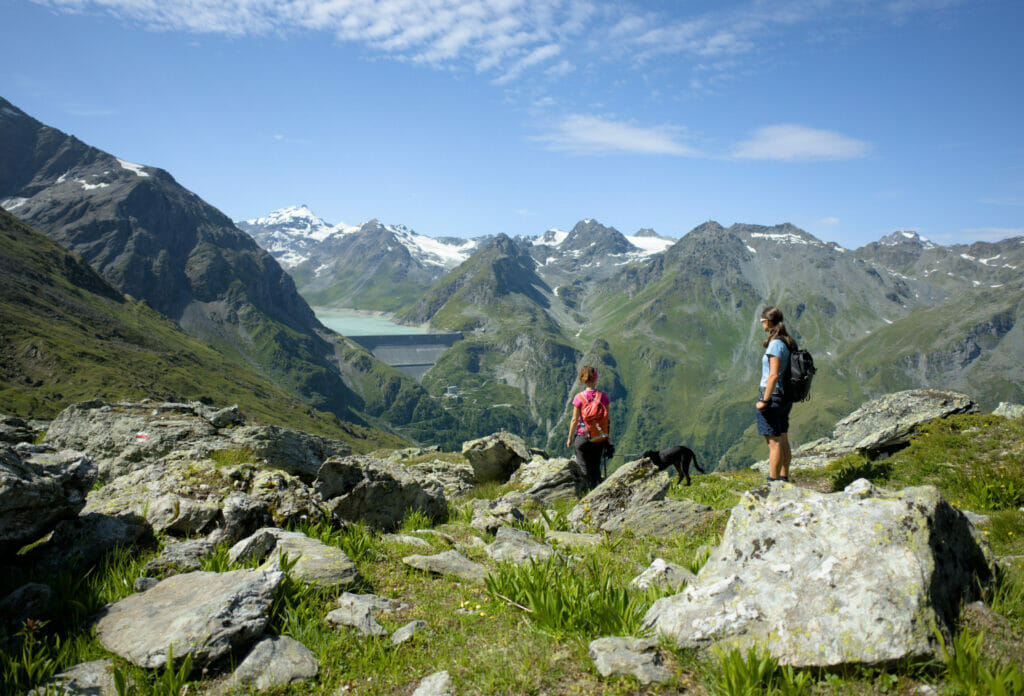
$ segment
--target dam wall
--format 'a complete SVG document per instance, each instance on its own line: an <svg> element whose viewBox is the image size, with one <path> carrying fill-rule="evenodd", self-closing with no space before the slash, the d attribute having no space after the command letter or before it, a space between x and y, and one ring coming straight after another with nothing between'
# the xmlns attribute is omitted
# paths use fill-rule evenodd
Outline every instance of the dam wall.
<svg viewBox="0 0 1024 696"><path fill-rule="evenodd" d="M411 334L351 336L349 338L367 349L378 359L408 374L420 382L426 372L432 367L443 353L457 341L463 338L463 334L459 332L453 333Z"/></svg>

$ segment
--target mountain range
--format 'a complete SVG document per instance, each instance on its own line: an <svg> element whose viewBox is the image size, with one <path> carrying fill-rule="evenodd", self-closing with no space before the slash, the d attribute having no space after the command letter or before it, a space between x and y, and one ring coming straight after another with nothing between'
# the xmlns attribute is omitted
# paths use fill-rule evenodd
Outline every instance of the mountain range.
<svg viewBox="0 0 1024 696"><path fill-rule="evenodd" d="M582 220L569 232L551 230L534 238L498 236L474 240L472 255L436 279L402 276L402 291L387 308L398 321L467 333L425 376L424 385L433 393L457 384L467 411L504 411L507 425L556 450L563 446L575 366L586 360L601 366L602 384L615 401L612 423L622 447L632 451L685 442L728 469L760 457L763 445L753 432L751 410L759 374L760 312L767 303L781 306L797 339L815 353L819 367L813 406L798 405L794 414L795 440L815 438L864 400L895 388L936 387L966 391L987 406L1024 397L1024 333L1020 322L1024 239L942 247L910 231L898 231L855 251L823 241L788 223L774 226L702 224L676 242L645 231L630 238L594 220ZM379 231L363 226L365 258L378 258L393 242ZM388 287L394 277L375 277L366 265L364 287ZM359 291L340 305L359 308ZM322 268L332 262L329 252L317 257ZM317 298L315 292L299 281L300 292ZM301 232L291 238L292 249L301 243Z"/></svg>
<svg viewBox="0 0 1024 696"><path fill-rule="evenodd" d="M822 241L790 224L768 226L706 222L675 241L644 229L629 237L592 219L532 237L485 235L472 240L434 239L372 220L357 227L327 224L301 206L237 225L161 170L123 161L42 124L0 99L0 205L62 246L124 297L123 307L148 306L238 369L269 382L293 399L359 427L381 428L413 440L447 446L505 428L554 453L563 453L576 370L583 361L596 365L610 397L613 438L622 454L687 443L705 463L733 469L763 456L764 445L751 428L763 335L757 320L765 304L779 304L796 339L814 353L819 368L810 403L794 407L792 437L796 443L824 435L836 420L872 396L903 388L938 387L966 392L990 408L1000 401L1024 401L1023 239L944 247L902 230L855 251ZM380 310L402 322L464 333L418 384L319 323L309 305ZM28 402L33 387L14 378L20 365L10 357L35 340L30 336L4 349L4 409ZM448 386L458 386L458 398L442 398Z"/></svg>

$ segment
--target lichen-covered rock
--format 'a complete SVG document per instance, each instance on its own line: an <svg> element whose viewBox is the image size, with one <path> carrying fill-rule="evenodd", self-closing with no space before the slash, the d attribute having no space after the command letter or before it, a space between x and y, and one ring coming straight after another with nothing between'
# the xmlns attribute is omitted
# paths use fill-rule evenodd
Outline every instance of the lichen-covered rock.
<svg viewBox="0 0 1024 696"><path fill-rule="evenodd" d="M515 470L523 463L531 460L531 453L525 442L518 436L503 431L482 438L465 442L462 449L462 455L468 460L474 471L476 481L481 483L491 481L507 482Z"/></svg>
<svg viewBox="0 0 1024 696"><path fill-rule="evenodd" d="M176 663L191 654L195 666L208 665L256 639L265 630L275 590L284 577L280 571L239 570L222 573L200 571L172 576L143 593L132 595L105 607L95 627L97 640L108 650L139 666L149 669L162 667L166 662L169 645Z"/></svg>
<svg viewBox="0 0 1024 696"><path fill-rule="evenodd" d="M418 480L435 482L441 486L447 498L455 497L475 487L476 483L474 471L469 464L449 462L439 459L429 461L405 464L406 471Z"/></svg>
<svg viewBox="0 0 1024 696"><path fill-rule="evenodd" d="M36 541L53 529L59 521L75 517L86 504L86 496L97 476L97 471L92 458L79 451L37 451L44 448L15 448L0 445L0 556L14 553L24 545Z"/></svg>
<svg viewBox="0 0 1024 696"><path fill-rule="evenodd" d="M263 526L322 520L328 515L321 498L312 487L295 475L253 463L223 465L198 451L182 450L167 455L146 466L113 480L101 488L90 493L84 512L98 512L109 515L129 514L146 519L156 528L181 535L211 534L211 541L232 543Z"/></svg>
<svg viewBox="0 0 1024 696"><path fill-rule="evenodd" d="M579 502L568 514L568 521L578 530L600 529L603 525L647 503L664 499L670 485L670 479L667 473L659 470L649 459L644 458L624 464Z"/></svg>
<svg viewBox="0 0 1024 696"><path fill-rule="evenodd" d="M53 420L43 442L54 447L77 449L94 456L101 478L108 480L131 471L165 455L187 442L214 435L218 429L187 404L133 403L109 404L98 399L69 406Z"/></svg>
<svg viewBox="0 0 1024 696"><path fill-rule="evenodd" d="M492 501L483 499L475 499L470 503L474 511L470 524L471 527L479 531L494 535L501 526L508 526L518 521L526 520L525 516L520 509L510 502L500 499Z"/></svg>
<svg viewBox="0 0 1024 696"><path fill-rule="evenodd" d="M418 569L443 575L453 575L474 583L483 583L487 573L486 568L482 565L469 560L454 550L450 550L438 554L430 555L415 555L407 556L402 559L405 564Z"/></svg>
<svg viewBox="0 0 1024 696"><path fill-rule="evenodd" d="M201 568L203 560L214 553L214 545L210 540L200 538L179 541L169 540L159 555L147 563L143 569L143 576L152 578L165 577L176 574L195 571Z"/></svg>
<svg viewBox="0 0 1024 696"><path fill-rule="evenodd" d="M228 693L239 688L260 691L308 681L316 677L319 667L319 662L313 653L302 643L288 636L267 636L257 642L238 666L221 686L218 693Z"/></svg>
<svg viewBox="0 0 1024 696"><path fill-rule="evenodd" d="M100 659L78 664L54 676L44 685L30 692L28 696L118 696L113 674L115 665L112 659ZM133 681L129 678L127 684L131 687L135 686Z"/></svg>
<svg viewBox="0 0 1024 696"><path fill-rule="evenodd" d="M365 636L387 636L389 632L375 620L380 614L400 612L409 608L408 604L400 601L386 598L371 594L354 594L346 592L337 601L338 608L330 612L324 619L330 624L337 626L341 625L353 627Z"/></svg>
<svg viewBox="0 0 1024 696"><path fill-rule="evenodd" d="M609 532L630 531L639 537L667 538L690 532L703 526L716 517L718 513L711 508L691 500L656 500L633 507L628 507L619 514L610 517L599 526L601 530Z"/></svg>
<svg viewBox="0 0 1024 696"><path fill-rule="evenodd" d="M80 449L94 457L102 479L109 480L148 466L176 450L191 449L201 457L218 450L243 452L262 466L280 470L310 481L327 457L348 455L351 450L346 443L276 426L238 426L244 419L235 406L224 409L211 408L200 403L158 403L149 401L111 403L95 400L70 406L55 418L46 433L45 442L56 447Z"/></svg>
<svg viewBox="0 0 1024 696"><path fill-rule="evenodd" d="M820 468L836 458L858 451L871 458L903 447L922 424L960 413L977 412L977 404L969 397L960 393L932 390L910 390L889 394L867 402L837 423L830 437L807 443L795 449L791 466L795 468ZM754 468L767 472L768 462L764 460L755 464Z"/></svg>
<svg viewBox="0 0 1024 696"><path fill-rule="evenodd" d="M495 541L484 548L489 557L499 562L508 562L518 565L523 565L532 561L540 562L545 561L553 556L555 552L551 547L538 541L529 533L519 529L503 526L498 529Z"/></svg>
<svg viewBox="0 0 1024 696"><path fill-rule="evenodd" d="M436 482L417 479L401 465L394 462L367 456L351 456L329 459L320 467L315 484L315 488L336 520L352 522L361 521L378 529L391 530L397 527L410 510L419 511L432 521L443 521L447 515L447 502L442 487Z"/></svg>
<svg viewBox="0 0 1024 696"><path fill-rule="evenodd" d="M267 559L261 568L270 569L281 569L282 553L294 564L290 573L301 581L327 588L349 586L361 580L358 570L342 549L326 545L299 532L291 532L276 528L263 528L250 537L237 543L229 552L229 558L235 562Z"/></svg>
<svg viewBox="0 0 1024 696"><path fill-rule="evenodd" d="M803 667L827 667L844 664L882 665L909 659L938 659L940 652L934 629L939 628L948 642L961 605L993 579L992 556L980 534L959 511L948 504L934 487L909 488L898 493L883 493L862 478L837 494L825 495L788 485L772 485L753 490L734 509L720 545L685 592L655 601L642 624L686 647L705 647L712 644L744 650L751 645L767 649L780 663Z"/></svg>
<svg viewBox="0 0 1024 696"><path fill-rule="evenodd" d="M585 475L574 459L564 458L546 459L535 456L532 460L521 465L510 478L509 483L528 497L543 505L549 505L558 500L578 497L589 490Z"/></svg>
<svg viewBox="0 0 1024 696"><path fill-rule="evenodd" d="M604 637L592 640L588 647L588 654L600 674L605 677L613 675L631 675L644 684L667 682L672 675L664 665L656 641L629 637Z"/></svg>

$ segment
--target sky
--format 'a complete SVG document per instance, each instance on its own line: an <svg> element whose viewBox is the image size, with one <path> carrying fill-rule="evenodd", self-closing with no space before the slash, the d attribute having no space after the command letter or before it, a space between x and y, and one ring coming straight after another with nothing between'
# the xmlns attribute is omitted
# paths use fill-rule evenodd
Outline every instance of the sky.
<svg viewBox="0 0 1024 696"><path fill-rule="evenodd" d="M432 236L535 235L591 218L629 235L644 227L675 238L703 223L793 224L826 241L854 249L897 230L914 230L940 244L992 241L1024 234L1024 3L1020 0L206 0L0 0L0 94L33 117L123 159L161 168L235 220L252 219L284 206L305 205L329 223L360 224L374 218Z"/></svg>

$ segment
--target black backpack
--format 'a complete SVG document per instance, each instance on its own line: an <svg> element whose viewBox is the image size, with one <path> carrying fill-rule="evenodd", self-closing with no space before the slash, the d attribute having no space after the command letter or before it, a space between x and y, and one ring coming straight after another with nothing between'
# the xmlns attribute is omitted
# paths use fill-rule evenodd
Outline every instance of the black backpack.
<svg viewBox="0 0 1024 696"><path fill-rule="evenodd" d="M786 399L791 402L806 401L810 399L810 391L812 379L816 371L812 355L808 351L800 349L793 349L790 354L789 363L783 380L783 393Z"/></svg>

